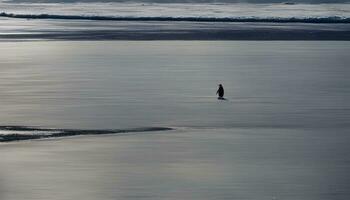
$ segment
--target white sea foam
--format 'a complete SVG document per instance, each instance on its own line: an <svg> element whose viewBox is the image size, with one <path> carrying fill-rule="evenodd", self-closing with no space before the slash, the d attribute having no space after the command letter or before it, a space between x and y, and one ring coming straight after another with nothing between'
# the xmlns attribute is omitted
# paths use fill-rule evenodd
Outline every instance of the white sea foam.
<svg viewBox="0 0 350 200"><path fill-rule="evenodd" d="M120 18L182 18L215 19L275 19L316 19L321 18L338 19L346 19L350 18L350 3L340 4L277 4L279 3L268 4L228 3L215 4L203 3L201 4L187 3L165 4L153 3L0 3L0 12L16 15L31 15L35 16L40 15L71 16L89 17Z"/></svg>
<svg viewBox="0 0 350 200"><path fill-rule="evenodd" d="M53 130L52 131L48 130L44 131L38 130L1 130L0 128L0 135L31 135L48 135L61 133L61 131L57 131Z"/></svg>

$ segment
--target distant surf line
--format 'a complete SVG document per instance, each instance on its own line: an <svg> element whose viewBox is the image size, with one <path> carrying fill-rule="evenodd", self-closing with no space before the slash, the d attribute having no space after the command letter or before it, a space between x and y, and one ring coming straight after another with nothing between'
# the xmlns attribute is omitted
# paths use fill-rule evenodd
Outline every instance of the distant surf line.
<svg viewBox="0 0 350 200"><path fill-rule="evenodd" d="M96 16L74 15L66 15L44 14L16 14L12 13L0 12L0 17L14 18L27 19L51 19L74 20L88 20L111 21L177 21L200 22L249 22L282 23L326 23L330 24L339 23L350 23L350 18L344 18L336 16L330 17L323 17L315 18L317 17L305 18L298 18L294 17L288 18L283 18L273 17L269 18L249 17L224 17L220 18L212 17L140 17L134 16L136 17L102 16Z"/></svg>

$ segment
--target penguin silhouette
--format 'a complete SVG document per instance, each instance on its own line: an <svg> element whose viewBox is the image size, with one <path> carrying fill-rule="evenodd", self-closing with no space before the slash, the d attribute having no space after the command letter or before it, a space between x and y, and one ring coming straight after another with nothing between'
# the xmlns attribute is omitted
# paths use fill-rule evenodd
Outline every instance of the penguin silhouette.
<svg viewBox="0 0 350 200"><path fill-rule="evenodd" d="M218 99L223 100L225 100L224 95L224 89L222 84L219 84L219 87L216 93L217 95L218 93Z"/></svg>

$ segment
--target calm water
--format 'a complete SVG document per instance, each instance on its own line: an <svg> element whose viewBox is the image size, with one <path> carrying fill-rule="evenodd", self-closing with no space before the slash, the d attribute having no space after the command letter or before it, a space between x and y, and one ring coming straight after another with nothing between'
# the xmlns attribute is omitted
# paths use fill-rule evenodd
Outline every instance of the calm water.
<svg viewBox="0 0 350 200"><path fill-rule="evenodd" d="M160 200L164 199L175 200L179 199L190 200L234 199L255 200L348 200L350 196L350 180L348 174L350 163L348 154L350 137L348 133L339 131L326 133L303 130L279 129L192 129L163 132L91 137L82 137L58 140L13 143L0 145L0 200L72 200L76 199L99 200Z"/></svg>
<svg viewBox="0 0 350 200"><path fill-rule="evenodd" d="M174 200L250 199L257 200L346 200L350 198L350 181L347 175L350 164L349 156L350 104L349 58L350 42L227 42L183 42L179 41L121 42L40 42L2 43L0 47L0 95L1 125L14 125L85 129L116 129L159 126L176 127L174 131L122 134L24 142L2 143L0 147L0 200L70 200L74 199L101 200L165 199ZM218 83L225 85L227 101L218 101L215 96Z"/></svg>
<svg viewBox="0 0 350 200"><path fill-rule="evenodd" d="M348 129L350 117L350 83L349 78L350 42L283 42L225 41L221 42L185 41L130 42L126 41L91 42L66 42L42 42L2 43L0 47L0 80L1 112L0 121L2 125L23 125L62 128L131 128L149 126L202 127L271 127ZM217 101L215 95L218 83L224 84L228 102Z"/></svg>

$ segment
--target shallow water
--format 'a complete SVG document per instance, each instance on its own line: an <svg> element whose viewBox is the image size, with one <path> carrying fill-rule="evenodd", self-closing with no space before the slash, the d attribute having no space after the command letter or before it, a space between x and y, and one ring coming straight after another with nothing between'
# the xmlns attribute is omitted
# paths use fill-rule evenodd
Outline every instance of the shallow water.
<svg viewBox="0 0 350 200"><path fill-rule="evenodd" d="M295 200L327 200L332 199L345 200L350 198L350 179L347 175L350 164L349 155L349 133L340 131L327 133L307 130L275 129L184 129L166 132L129 134L109 136L81 137L68 139L13 143L0 145L1 164L0 169L0 199L5 200L70 200L74 199L107 200L118 199L122 200L141 199L153 200L168 199L172 200L183 199L188 200L237 199L270 200L274 199Z"/></svg>
<svg viewBox="0 0 350 200"><path fill-rule="evenodd" d="M1 109L0 123L4 125L39 126L54 128L97 129L112 129L159 126L192 127L249 127L330 128L349 128L350 106L349 56L350 42L284 42L224 41L220 42L190 41L160 41L138 42L122 41L92 42L66 41L64 42L3 42L0 47L0 83ZM215 94L219 82L224 85L227 102L217 101Z"/></svg>
<svg viewBox="0 0 350 200"><path fill-rule="evenodd" d="M109 135L89 136L62 139L18 142L0 144L0 200L13 200L130 199L226 199L345 200L350 198L350 181L347 175L350 164L349 157L350 103L349 59L350 42L254 42L155 41L143 42L117 41L109 42L41 42L1 43L0 50L0 102L2 134L9 128L11 132L25 130L30 131L71 129L120 130L142 127L175 127L174 131L121 133L113 136ZM218 83L224 84L226 101L218 101L215 96Z"/></svg>

